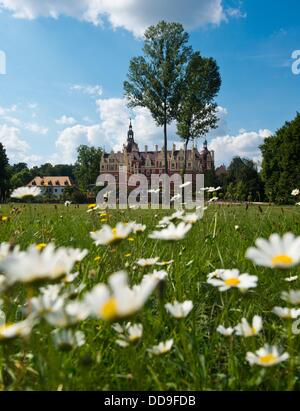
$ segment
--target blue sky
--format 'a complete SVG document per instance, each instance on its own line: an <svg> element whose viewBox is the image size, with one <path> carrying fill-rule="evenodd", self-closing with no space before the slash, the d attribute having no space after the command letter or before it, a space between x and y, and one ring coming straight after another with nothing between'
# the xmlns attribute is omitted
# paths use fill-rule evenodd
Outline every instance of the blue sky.
<svg viewBox="0 0 300 411"><path fill-rule="evenodd" d="M209 147L215 150L218 164L229 162L233 155L243 155L260 162L259 145L287 120L291 120L299 109L300 76L292 73L292 51L300 49L300 28L299 24L300 4L298 0L277 1L267 0L117 0L113 2L106 0L44 0L0 0L0 49L6 53L6 75L0 75L0 141L5 145L11 162L26 161L30 164L73 162L76 156L76 147L80 144L103 146L107 150L121 148L126 136L129 116L132 116L136 139L140 146L162 144L162 130L157 129L146 109L127 110L123 95L122 83L126 77L130 58L141 53L142 44L141 35L145 27L162 19L182 22L190 34L190 41L194 49L200 50L203 55L214 57L219 64L222 78L222 87L217 100L220 118L219 128L208 135ZM169 144L178 141L173 123L170 127Z"/></svg>

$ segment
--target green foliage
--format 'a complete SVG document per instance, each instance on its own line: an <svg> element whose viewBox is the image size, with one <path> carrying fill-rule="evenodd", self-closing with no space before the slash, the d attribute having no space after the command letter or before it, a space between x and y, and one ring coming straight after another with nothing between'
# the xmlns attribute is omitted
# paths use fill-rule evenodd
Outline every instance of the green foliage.
<svg viewBox="0 0 300 411"><path fill-rule="evenodd" d="M265 183L265 193L269 200L281 204L288 204L292 202L291 191L295 188L300 187L300 164L299 160L300 156L300 115L298 112L295 118L292 122L286 122L284 126L277 131L274 136L267 138L261 148L263 156L262 171L262 176Z"/></svg>
<svg viewBox="0 0 300 411"><path fill-rule="evenodd" d="M191 56L186 67L184 79L182 83L182 87L181 98L176 117L177 123L177 134L185 141L185 152L186 152L189 141L204 135L212 128L216 128L218 119L216 112L216 104L214 100L221 86L221 79L218 66L214 59L202 57L199 52L194 52ZM185 157L185 163L184 172L186 167L186 154Z"/></svg>
<svg viewBox="0 0 300 411"><path fill-rule="evenodd" d="M103 152L101 148L90 147L85 145L78 146L77 153L78 153L77 160L75 164L75 174L77 183L79 187L83 192L87 192L93 189L96 183L97 178L99 175L100 165L100 161L102 157Z"/></svg>
<svg viewBox="0 0 300 411"><path fill-rule="evenodd" d="M124 90L130 107L141 106L149 109L157 125L164 127L164 147L167 148L167 126L175 117L181 97L182 86L182 82L184 75L184 69L192 49L187 46L189 36L184 30L182 25L178 23L169 23L162 21L155 26L152 26L147 29L144 36L143 56L135 57L131 59L128 73L128 80L124 82ZM168 172L167 153L165 149L165 171Z"/></svg>
<svg viewBox="0 0 300 411"><path fill-rule="evenodd" d="M227 171L228 173L225 182L226 198L228 199L240 201L261 201L263 198L263 185L255 163L251 160L245 158L235 157L230 164Z"/></svg>
<svg viewBox="0 0 300 411"><path fill-rule="evenodd" d="M10 186L10 172L8 158L6 154L6 151L1 142L0 144L0 202L2 202L7 198Z"/></svg>

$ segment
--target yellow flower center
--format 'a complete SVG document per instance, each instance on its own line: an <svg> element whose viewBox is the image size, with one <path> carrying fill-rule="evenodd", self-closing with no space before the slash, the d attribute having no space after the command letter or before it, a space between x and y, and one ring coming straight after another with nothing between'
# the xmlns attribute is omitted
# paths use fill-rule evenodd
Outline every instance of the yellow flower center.
<svg viewBox="0 0 300 411"><path fill-rule="evenodd" d="M48 245L45 243L40 243L36 245L36 249L40 251L41 251Z"/></svg>
<svg viewBox="0 0 300 411"><path fill-rule="evenodd" d="M101 308L100 312L101 316L104 320L110 320L114 319L117 315L117 302L115 298L112 297L108 299Z"/></svg>
<svg viewBox="0 0 300 411"><path fill-rule="evenodd" d="M279 265L283 265L287 266L291 265L294 261L293 258L288 255L277 255L272 258L272 265L274 266Z"/></svg>
<svg viewBox="0 0 300 411"><path fill-rule="evenodd" d="M271 353L264 356L261 356L260 359L259 359L262 364L269 364L273 363L276 359L276 357Z"/></svg>
<svg viewBox="0 0 300 411"><path fill-rule="evenodd" d="M237 286L240 284L240 280L237 278L229 278L224 281L225 283L225 285L230 286L236 287Z"/></svg>

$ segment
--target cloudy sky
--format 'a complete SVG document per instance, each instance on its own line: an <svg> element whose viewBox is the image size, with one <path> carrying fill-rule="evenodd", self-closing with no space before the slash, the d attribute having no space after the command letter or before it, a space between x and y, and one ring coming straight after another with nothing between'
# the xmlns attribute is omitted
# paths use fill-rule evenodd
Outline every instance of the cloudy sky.
<svg viewBox="0 0 300 411"><path fill-rule="evenodd" d="M209 147L215 150L217 164L228 163L233 155L240 155L260 161L259 145L287 120L291 120L299 109L300 76L292 73L292 51L300 49L300 29L299 25L300 5L298 0L275 1L271 0L32 0L0 0L0 57L6 53L6 75L0 75L0 140L6 147L11 163L25 161L32 165L50 161L54 163L72 163L76 156L76 147L80 144L101 146L108 150L120 148L125 140L129 117L132 117L136 139L140 146L162 144L162 130L156 127L148 111L142 107L129 111L123 96L122 84L126 77L130 58L141 53L142 43L142 34L146 27L162 19L181 22L189 32L192 46L206 56L213 56L219 64L223 83L218 99L220 123L219 128L208 135ZM169 144L179 141L174 124L169 127Z"/></svg>

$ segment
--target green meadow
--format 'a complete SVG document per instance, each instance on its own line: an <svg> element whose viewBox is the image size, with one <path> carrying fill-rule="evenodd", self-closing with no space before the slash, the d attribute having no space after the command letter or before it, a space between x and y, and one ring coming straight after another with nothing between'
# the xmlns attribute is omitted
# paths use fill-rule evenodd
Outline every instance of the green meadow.
<svg viewBox="0 0 300 411"><path fill-rule="evenodd" d="M139 283L143 275L153 271L151 267L143 268L137 266L136 261L141 258L159 257L162 262L174 260L172 264L156 269L166 269L168 277L151 296L143 308L129 321L143 324L143 334L140 340L124 348L116 344L117 334L110 322L94 319L86 319L74 327L85 334L85 344L73 349L61 350L54 344L52 336L53 327L42 321L34 327L29 337L24 339L0 340L0 388L4 390L295 390L300 389L300 336L291 333L292 320L281 319L272 312L274 306L288 306L281 298L281 292L300 288L299 279L293 282L284 281L286 277L299 275L299 269L277 270L255 266L245 258L245 252L259 237L268 238L273 233L283 234L289 231L300 236L300 209L293 207L242 205L209 205L202 219L195 224L183 240L171 242L148 239L160 219L175 210L108 210L108 216L100 216L98 212L87 213L87 206L14 204L0 206L0 242L7 242L25 249L32 244L48 243L52 242L56 245L88 249L89 253L76 268L80 274L73 282L80 288L78 298L98 283L106 283L111 273L121 270L127 270L131 285ZM258 277L258 286L243 294L236 288L222 293L207 282L207 275L219 268L235 268ZM100 229L104 222L112 227L121 222L135 221L147 225L146 230L111 246L95 246L88 233ZM13 323L24 319L24 306L30 292L39 293L36 288L33 292L22 285L16 285L0 297L4 300L1 308L9 322ZM268 343L277 346L290 355L289 360L271 367L250 366L246 359L246 352L254 352ZM244 316L251 322L254 315L263 317L263 328L259 335L248 338L235 335L227 337L215 331L219 325L236 326ZM175 301L192 300L194 307L185 319L175 319L165 310L164 304ZM151 355L147 349L169 339L175 340L171 350L161 355Z"/></svg>

